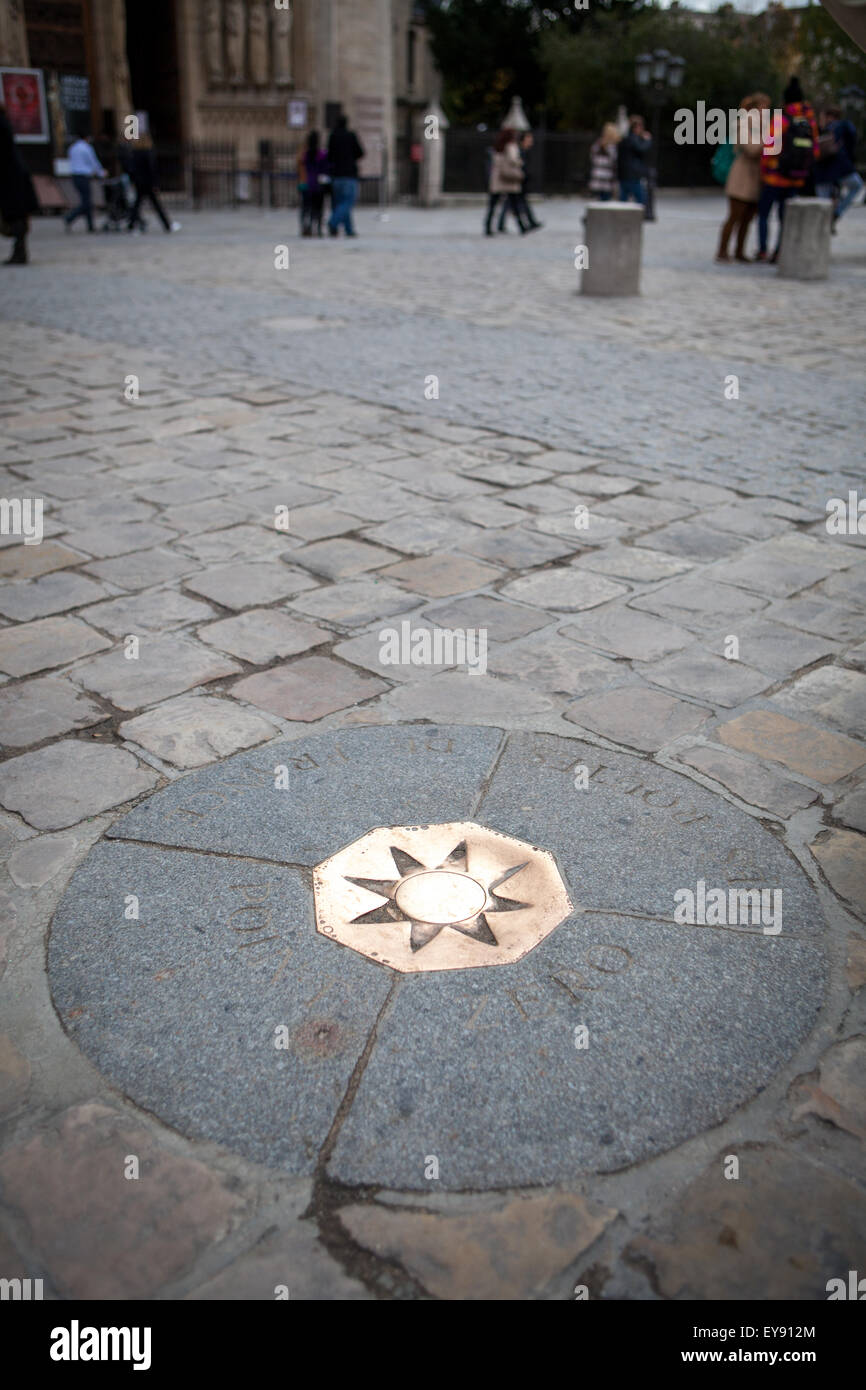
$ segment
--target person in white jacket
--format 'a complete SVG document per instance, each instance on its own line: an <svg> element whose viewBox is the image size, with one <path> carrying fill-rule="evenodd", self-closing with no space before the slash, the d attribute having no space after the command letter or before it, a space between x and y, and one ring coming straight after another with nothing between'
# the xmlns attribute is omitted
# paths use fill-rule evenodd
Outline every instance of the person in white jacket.
<svg viewBox="0 0 866 1390"><path fill-rule="evenodd" d="M69 150L68 157L71 177L79 199L78 206L70 211L65 218L66 231L69 231L78 217L85 216L89 233L94 232L91 191L91 181L92 177L105 178L107 173L98 160L89 137L81 137L74 141Z"/></svg>

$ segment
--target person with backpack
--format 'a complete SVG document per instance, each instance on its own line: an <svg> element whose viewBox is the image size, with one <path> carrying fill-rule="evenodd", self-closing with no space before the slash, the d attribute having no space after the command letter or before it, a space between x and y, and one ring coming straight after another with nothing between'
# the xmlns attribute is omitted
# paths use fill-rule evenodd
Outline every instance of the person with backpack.
<svg viewBox="0 0 866 1390"><path fill-rule="evenodd" d="M716 261L729 262L728 246L731 237L736 231L735 259L740 262L749 262L745 252L745 245L749 227L757 209L761 185L761 159L763 148L759 125L752 129L752 122L758 122L762 111L770 109L770 97L762 92L755 92L743 99L740 107L741 111L757 113L755 117L748 118L746 130L737 133L749 135L748 139L730 146L721 146L713 162L713 170L716 174L716 161L723 151L728 150L729 167L724 186L728 201L728 215L722 226Z"/></svg>
<svg viewBox="0 0 866 1390"><path fill-rule="evenodd" d="M312 130L298 158L298 185L301 196L300 212L301 232L302 237L311 237L315 228L318 238L323 236L322 221L326 187L330 182L327 153L320 145L319 131Z"/></svg>
<svg viewBox="0 0 866 1390"><path fill-rule="evenodd" d="M821 117L820 157L815 167L815 188L818 197L834 199L835 204L831 228L835 234L837 223L854 201L864 186L863 180L857 171L855 161L857 134L854 126L849 120L843 119L839 107L832 106L825 109Z"/></svg>
<svg viewBox="0 0 866 1390"><path fill-rule="evenodd" d="M754 260L767 261L767 254L770 212L774 206L779 208L779 234L775 250L769 259L773 263L777 262L781 241L785 205L788 199L802 192L813 176L814 165L819 153L818 130L814 111L805 98L797 76L791 78L783 94L784 108L774 119L773 139L765 145L761 158L761 186L758 207L759 251Z"/></svg>

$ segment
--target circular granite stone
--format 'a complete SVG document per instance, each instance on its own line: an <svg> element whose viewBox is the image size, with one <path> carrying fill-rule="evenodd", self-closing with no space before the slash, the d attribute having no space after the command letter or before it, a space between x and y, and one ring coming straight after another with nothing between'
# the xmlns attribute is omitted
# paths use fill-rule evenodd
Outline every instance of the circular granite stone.
<svg viewBox="0 0 866 1390"><path fill-rule="evenodd" d="M113 1085L176 1129L295 1174L311 1173L328 1138L328 1174L343 1182L428 1190L427 1159L438 1158L440 1188L473 1189L551 1183L588 1171L610 1171L650 1156L718 1123L761 1090L813 1027L825 990L821 913L808 879L774 834L709 791L642 758L609 752L573 739L476 727L356 727L266 747L178 779L119 819L74 875L52 924L49 951L50 988L64 1027ZM552 852L578 910L522 959L510 965L401 975L315 932L311 868L373 827L470 820ZM781 890L781 932L768 935L760 924L692 925L675 922L676 893L712 888Z"/></svg>

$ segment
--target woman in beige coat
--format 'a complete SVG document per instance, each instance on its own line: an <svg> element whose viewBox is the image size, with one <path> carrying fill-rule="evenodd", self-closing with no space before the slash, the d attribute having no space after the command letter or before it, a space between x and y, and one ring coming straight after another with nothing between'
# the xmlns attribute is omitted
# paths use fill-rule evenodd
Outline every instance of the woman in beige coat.
<svg viewBox="0 0 866 1390"><path fill-rule="evenodd" d="M501 198L505 196L507 209L512 212L523 234L530 229L523 216L518 195L522 189L524 174L523 162L515 131L510 128L503 128L497 137L494 147L489 179L489 199L485 230L485 235L494 235L492 225L495 212Z"/></svg>
<svg viewBox="0 0 866 1390"><path fill-rule="evenodd" d="M740 109L749 112L754 111L759 115L749 119L748 141L735 145L736 155L725 184L725 192L728 198L728 216L722 227L716 261L729 262L728 246L731 235L736 230L735 260L747 263L750 259L745 253L745 244L749 226L756 211L760 192L760 173L763 144L757 120L761 112L770 107L770 97L759 92L743 98Z"/></svg>

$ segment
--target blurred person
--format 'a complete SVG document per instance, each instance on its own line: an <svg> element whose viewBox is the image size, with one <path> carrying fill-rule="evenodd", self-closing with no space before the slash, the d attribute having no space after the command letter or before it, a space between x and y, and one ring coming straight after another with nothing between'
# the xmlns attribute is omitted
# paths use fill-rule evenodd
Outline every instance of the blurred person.
<svg viewBox="0 0 866 1390"><path fill-rule="evenodd" d="M607 121L602 128L601 132L590 148L590 173L588 190L593 199L600 201L608 201L614 198L618 192L618 148L621 137L617 124Z"/></svg>
<svg viewBox="0 0 866 1390"><path fill-rule="evenodd" d="M495 141L489 179L489 200L484 232L489 236L493 235L493 219L501 198L505 199L506 208L511 211L520 228L522 234L530 230L529 225L525 222L519 200L519 194L523 184L524 168L516 133L513 129L506 127L500 131Z"/></svg>
<svg viewBox="0 0 866 1390"><path fill-rule="evenodd" d="M778 208L779 229L776 247L769 261L777 262L782 236L785 205L789 198L802 193L813 176L813 168L819 153L817 122L812 107L805 99L799 79L795 76L791 78L784 92L782 114L774 119L772 139L765 144L761 159L761 186L758 205L759 250L755 260L767 261L770 214L774 206Z"/></svg>
<svg viewBox="0 0 866 1390"><path fill-rule="evenodd" d="M819 143L819 158L815 168L815 189L818 197L834 199L832 226L834 233L839 220L853 203L863 188L864 182L856 168L855 156L857 139L856 129L850 120L843 119L839 107L829 106L821 113Z"/></svg>
<svg viewBox="0 0 866 1390"><path fill-rule="evenodd" d="M68 152L68 158L71 178L79 199L77 207L69 211L65 217L65 227L68 232L79 216L86 217L88 233L94 233L92 205L91 182L92 177L103 179L108 175L97 157L90 137L80 137L72 143Z"/></svg>
<svg viewBox="0 0 866 1390"><path fill-rule="evenodd" d="M722 226L716 260L722 262L729 261L728 247L731 236L736 231L735 260L746 263L750 259L745 253L745 245L749 227L756 212L761 189L761 158L763 151L763 141L757 117L748 119L745 131L739 129L738 134L745 134L750 138L734 144L735 156L725 184L725 193L728 199L728 215ZM770 108L770 98L766 93L756 92L742 99L740 111L761 113Z"/></svg>
<svg viewBox="0 0 866 1390"><path fill-rule="evenodd" d="M328 224L329 234L336 238L340 225L344 227L346 237L357 236L353 222L353 209L357 200L359 184L358 173L358 161L364 158L364 150L354 131L349 129L347 117L341 114L330 137L327 156L331 181L332 209Z"/></svg>
<svg viewBox="0 0 866 1390"><path fill-rule="evenodd" d="M4 105L0 104L0 218L3 224L3 234L13 238L13 248L10 256L3 264L7 265L28 264L27 240L30 216L38 210L38 203L32 179L16 147L13 129Z"/></svg>
<svg viewBox="0 0 866 1390"><path fill-rule="evenodd" d="M524 171L520 192L516 195L518 204L525 224L528 230L540 229L543 225L536 219L529 203L527 195L530 181L527 161L530 152L534 145L534 137L531 131L526 131L519 141L519 147L523 161ZM503 204L499 219L498 232L505 232L506 215L509 210L508 199Z"/></svg>
<svg viewBox="0 0 866 1390"><path fill-rule="evenodd" d="M319 131L314 130L309 133L307 141L298 158L298 177L301 196L300 216L302 237L311 237L314 231L319 238L323 235L322 222L324 202L327 185L330 181L328 170L328 158L326 150L320 145Z"/></svg>
<svg viewBox="0 0 866 1390"><path fill-rule="evenodd" d="M126 170L132 183L135 195L126 230L133 232L137 226L144 232L146 225L141 215L141 205L146 200L150 202L167 233L181 230L181 223L169 221L158 194L158 177L156 157L151 136L143 132L136 141L130 143L126 161Z"/></svg>
<svg viewBox="0 0 866 1390"><path fill-rule="evenodd" d="M620 187L620 198L622 202L635 201L645 208L647 203L646 182L649 175L648 155L652 145L652 138L646 129L644 118L639 115L632 115L629 119L629 130L622 138L618 147L618 171Z"/></svg>

